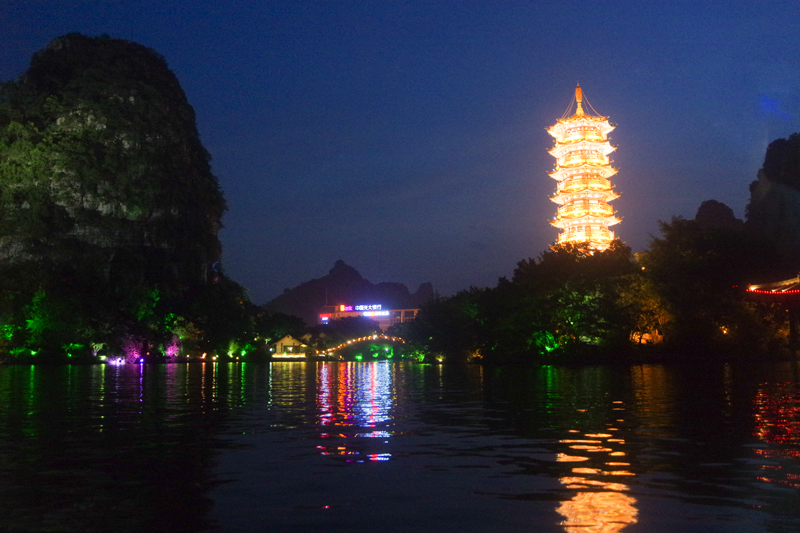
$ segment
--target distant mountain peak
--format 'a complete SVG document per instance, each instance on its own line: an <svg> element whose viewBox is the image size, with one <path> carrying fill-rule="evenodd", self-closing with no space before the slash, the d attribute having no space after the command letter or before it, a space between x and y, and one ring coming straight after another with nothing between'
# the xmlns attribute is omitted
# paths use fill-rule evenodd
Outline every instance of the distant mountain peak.
<svg viewBox="0 0 800 533"><path fill-rule="evenodd" d="M328 305L353 304L380 304L389 308L403 309L418 308L433 297L434 293L431 283L423 283L413 295L404 283L384 282L374 284L367 280L353 267L339 259L325 276L304 282L293 288L285 290L281 295L264 305L264 308L271 312L279 312L300 317L309 325L316 324L320 307Z"/></svg>
<svg viewBox="0 0 800 533"><path fill-rule="evenodd" d="M351 266L346 264L343 260L339 259L335 263L332 269L329 270L329 276L339 278L345 278L345 277L358 279L362 280L364 279L361 275L355 268Z"/></svg>

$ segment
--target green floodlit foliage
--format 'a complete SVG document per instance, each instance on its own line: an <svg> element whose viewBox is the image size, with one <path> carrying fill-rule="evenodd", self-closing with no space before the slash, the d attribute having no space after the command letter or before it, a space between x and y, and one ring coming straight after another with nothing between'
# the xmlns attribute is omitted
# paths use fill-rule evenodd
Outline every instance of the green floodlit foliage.
<svg viewBox="0 0 800 533"><path fill-rule="evenodd" d="M31 357L35 356L39 352L23 347L16 347L9 350L11 356L16 359L23 358L27 356Z"/></svg>
<svg viewBox="0 0 800 533"><path fill-rule="evenodd" d="M74 343L70 343L62 347L64 351L68 357L72 357L74 353L85 348L84 344Z"/></svg>
<svg viewBox="0 0 800 533"><path fill-rule="evenodd" d="M344 360L369 361L387 361L404 359L406 356L403 343L395 344L391 341L383 342L376 342L372 339L369 339L344 345L339 351L335 352L336 356L341 356Z"/></svg>
<svg viewBox="0 0 800 533"><path fill-rule="evenodd" d="M369 347L369 351L372 357L377 359L378 358L382 355L382 351L380 346L375 344L370 344Z"/></svg>
<svg viewBox="0 0 800 533"><path fill-rule="evenodd" d="M630 249L617 240L604 252L593 252L583 245L569 244L555 246L535 260L531 259L520 262L511 281L502 277L496 288L464 290L452 297L436 299L422 309L404 335L410 342L410 348L422 354L442 355L451 361L503 361L511 359L533 359L537 357L570 355L602 349L607 351L624 344L628 336L628 316L618 303L618 295L626 277L635 273L636 268Z"/></svg>
<svg viewBox="0 0 800 533"><path fill-rule="evenodd" d="M13 339L15 333L18 328L16 326L9 324L5 324L0 327L0 335L4 340L9 341Z"/></svg>
<svg viewBox="0 0 800 533"><path fill-rule="evenodd" d="M419 311L415 322L402 326L403 335L409 342L408 353L447 356L450 361L498 362L527 360L542 362L621 359L633 353L653 354L653 348L641 348L643 344L660 343L662 354L688 355L697 353L756 354L779 352L786 316L783 308L746 299L743 289L748 283L781 280L775 272L775 254L767 243L753 238L722 203L704 201L696 220L673 219L671 223L661 223L661 237L654 237L648 250L633 257L629 248L617 240L607 250L595 253L582 244L556 245L536 259L521 260L511 280L501 278L495 288L462 291L452 297L435 299Z"/></svg>
<svg viewBox="0 0 800 533"><path fill-rule="evenodd" d="M550 353L557 349L559 346L553 334L548 331L538 331L533 333L532 344L540 349L540 353Z"/></svg>
<svg viewBox="0 0 800 533"><path fill-rule="evenodd" d="M19 79L0 85L0 320L14 328L0 347L0 357L25 358L38 351L51 361L66 356L64 346L81 343L84 347L67 353L95 355L99 345L110 355L175 352L177 345L184 354L223 353L233 339L243 348L256 337L256 311L239 285L226 278L219 265L221 248L218 236L225 203L197 130L194 113L177 79L159 53L136 43L119 39L71 34L56 39L34 56L27 71Z"/></svg>
<svg viewBox="0 0 800 533"><path fill-rule="evenodd" d="M176 79L158 53L128 41L71 34L58 39L34 56L28 71L18 82L6 84L0 115L5 131L0 137L0 151L5 155L0 166L5 214L1 228L6 237L5 246L24 244L30 237L56 247L35 249L28 246L34 256L58 260L65 255L67 243L85 248L72 258L84 263L111 258L111 277L152 276L167 265L182 281L205 275L196 266L216 260L220 252L216 234L224 204L208 163L208 155L200 145L192 111ZM122 241L133 254L114 249L114 240Z"/></svg>
<svg viewBox="0 0 800 533"><path fill-rule="evenodd" d="M48 328L52 319L47 310L44 304L46 293L40 290L35 293L28 308L28 317L26 320L27 329L35 336L41 336Z"/></svg>
<svg viewBox="0 0 800 533"><path fill-rule="evenodd" d="M347 346L342 349L341 354L345 359L357 361L387 361L393 359L397 354L401 359L403 356L401 350L396 352L394 345L387 343L378 343L361 341Z"/></svg>

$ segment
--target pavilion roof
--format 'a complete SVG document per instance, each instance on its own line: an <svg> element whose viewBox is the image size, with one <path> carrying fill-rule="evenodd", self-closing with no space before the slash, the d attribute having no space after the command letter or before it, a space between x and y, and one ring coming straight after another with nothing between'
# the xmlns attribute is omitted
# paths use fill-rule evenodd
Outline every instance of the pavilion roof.
<svg viewBox="0 0 800 533"><path fill-rule="evenodd" d="M784 295L785 294L800 294L800 274L799 276L789 279L781 281L761 284L752 284L747 287L747 292L762 294Z"/></svg>

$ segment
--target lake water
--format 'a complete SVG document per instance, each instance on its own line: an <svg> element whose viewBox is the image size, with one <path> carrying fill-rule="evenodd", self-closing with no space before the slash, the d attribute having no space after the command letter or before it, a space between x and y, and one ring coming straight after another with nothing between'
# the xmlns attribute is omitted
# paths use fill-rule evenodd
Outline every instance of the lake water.
<svg viewBox="0 0 800 533"><path fill-rule="evenodd" d="M376 363L279 363L264 363L97 366L0 366L0 531L163 532L339 531L490 532L800 532L800 364L707 364L689 368L658 365L524 368Z"/></svg>

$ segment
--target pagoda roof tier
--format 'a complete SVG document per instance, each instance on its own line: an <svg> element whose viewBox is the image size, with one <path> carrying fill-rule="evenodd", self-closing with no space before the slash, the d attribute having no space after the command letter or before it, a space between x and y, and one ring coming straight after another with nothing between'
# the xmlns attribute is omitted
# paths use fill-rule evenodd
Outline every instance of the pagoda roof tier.
<svg viewBox="0 0 800 533"><path fill-rule="evenodd" d="M559 218L549 221L551 225L560 229L564 229L569 226L576 225L580 225L601 224L607 226L614 225L621 222L622 219L615 216L603 216L585 215L585 216L574 218Z"/></svg>
<svg viewBox="0 0 800 533"><path fill-rule="evenodd" d="M591 127L598 128L601 133L604 137L610 132L615 129L615 125L608 122L608 117L600 116L595 116L583 114L579 115L577 114L565 119L558 119L557 123L551 127L547 128L547 132L551 135L557 138L565 136L567 131L577 126Z"/></svg>
<svg viewBox="0 0 800 533"><path fill-rule="evenodd" d="M597 190L586 188L566 193L562 192L558 192L550 196L550 200L557 204L562 205L574 199L585 198L594 198L601 199L608 202L620 197L620 194L611 189L605 190ZM590 191L591 195L584 194L585 191Z"/></svg>
<svg viewBox="0 0 800 533"><path fill-rule="evenodd" d="M586 242L592 245L604 245L603 249L605 249L610 242L614 240L614 233L610 231L606 230L603 235L597 232L593 232L589 235L579 232L575 232L575 234L560 234L558 241L559 243L568 242Z"/></svg>
<svg viewBox="0 0 800 533"><path fill-rule="evenodd" d="M557 166L556 170L548 173L550 177L560 181L571 178L581 179L586 178L591 178L595 176L606 179L616 174L618 170L609 164L599 165L585 163L579 166L569 167L561 167Z"/></svg>
<svg viewBox="0 0 800 533"><path fill-rule="evenodd" d="M559 182L555 194L590 198L601 198L604 193L609 193L616 194L609 180L601 178L579 178L577 179L572 179Z"/></svg>
<svg viewBox="0 0 800 533"><path fill-rule="evenodd" d="M616 150L616 146L611 145L609 141L604 141L600 142L596 141L591 141L583 139L572 143L559 143L547 152L559 159L563 157L571 152L581 150L588 150L600 152L605 156Z"/></svg>
<svg viewBox="0 0 800 533"><path fill-rule="evenodd" d="M606 155L598 154L594 157L587 157L581 154L567 154L558 160L557 161L557 168L577 168L584 165L587 165L591 167L601 167L609 165L613 162Z"/></svg>

